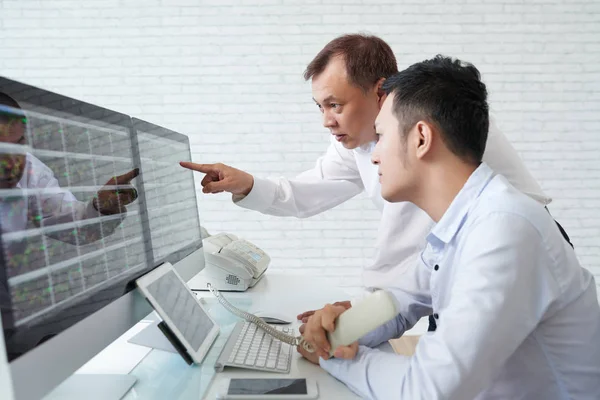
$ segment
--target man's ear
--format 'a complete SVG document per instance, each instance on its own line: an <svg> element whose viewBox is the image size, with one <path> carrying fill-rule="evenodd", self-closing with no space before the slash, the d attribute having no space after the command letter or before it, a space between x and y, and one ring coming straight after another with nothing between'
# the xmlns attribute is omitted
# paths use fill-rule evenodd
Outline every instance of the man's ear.
<svg viewBox="0 0 600 400"><path fill-rule="evenodd" d="M387 96L385 92L383 91L382 86L385 81L385 78L381 78L377 81L376 86L376 93L378 101L378 106L380 110Z"/></svg>
<svg viewBox="0 0 600 400"><path fill-rule="evenodd" d="M424 158L428 154L430 153L432 148L434 137L433 127L428 123L424 121L419 121L416 125L417 143L416 156L420 159Z"/></svg>

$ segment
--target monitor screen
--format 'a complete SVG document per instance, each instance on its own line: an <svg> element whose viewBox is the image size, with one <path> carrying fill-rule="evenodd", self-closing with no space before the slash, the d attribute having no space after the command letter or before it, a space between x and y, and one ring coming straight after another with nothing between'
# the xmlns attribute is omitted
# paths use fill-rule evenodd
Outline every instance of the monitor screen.
<svg viewBox="0 0 600 400"><path fill-rule="evenodd" d="M158 265L163 262L174 264L202 247L202 242L193 175L192 171L184 169L179 165L179 161L191 161L190 147L188 137L148 122L132 118L135 135L135 157L139 164L143 201L147 208L147 217L153 265Z"/></svg>
<svg viewBox="0 0 600 400"><path fill-rule="evenodd" d="M148 240L144 235L144 205L140 195L139 163L134 162L131 117L5 79L0 77L0 217L1 235L0 302L8 356L11 361L61 332L126 293L128 283L153 267Z"/></svg>

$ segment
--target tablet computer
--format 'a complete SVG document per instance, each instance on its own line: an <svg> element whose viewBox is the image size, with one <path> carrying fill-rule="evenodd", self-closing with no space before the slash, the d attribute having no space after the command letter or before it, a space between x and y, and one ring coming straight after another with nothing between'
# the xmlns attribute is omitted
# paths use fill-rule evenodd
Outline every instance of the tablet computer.
<svg viewBox="0 0 600 400"><path fill-rule="evenodd" d="M163 320L158 326L176 349L189 364L193 363L200 364L206 355L219 333L219 328L198 299L191 291L170 263L165 263L149 273L136 280L138 288Z"/></svg>

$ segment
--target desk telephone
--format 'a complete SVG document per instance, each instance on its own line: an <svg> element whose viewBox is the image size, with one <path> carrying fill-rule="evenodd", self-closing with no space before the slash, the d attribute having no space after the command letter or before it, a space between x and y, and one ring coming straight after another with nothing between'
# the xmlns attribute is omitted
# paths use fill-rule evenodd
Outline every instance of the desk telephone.
<svg viewBox="0 0 600 400"><path fill-rule="evenodd" d="M218 290L239 291L244 291L253 286L262 278L270 262L270 257L262 250L248 241L227 233L221 233L206 237L203 241L206 265L197 278L203 282L194 282L193 289L198 290L206 290L206 284L209 283Z"/></svg>
<svg viewBox="0 0 600 400"><path fill-rule="evenodd" d="M383 290L378 290L366 296L339 316L335 322L336 328L334 332L326 334L331 347L329 356L333 356L337 347L350 345L368 333L396 317L397 313L395 302L392 295L388 292ZM255 324L276 339L294 346L301 346L310 353L315 352L311 344L305 341L303 337L289 335L277 330L272 326L264 322L261 318L237 308L228 302L212 285L208 283L208 288L218 300L222 306L235 315Z"/></svg>

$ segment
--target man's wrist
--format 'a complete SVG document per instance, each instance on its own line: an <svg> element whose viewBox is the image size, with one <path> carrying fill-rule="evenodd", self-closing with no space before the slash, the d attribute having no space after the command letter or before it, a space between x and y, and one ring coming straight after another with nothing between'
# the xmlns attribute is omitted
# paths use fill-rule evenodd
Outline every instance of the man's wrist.
<svg viewBox="0 0 600 400"><path fill-rule="evenodd" d="M249 185L240 195L245 197L246 196L251 192L254 186L254 178L251 174L250 176L250 183Z"/></svg>
<svg viewBox="0 0 600 400"><path fill-rule="evenodd" d="M234 203L241 207L261 212L263 212L271 207L275 199L278 188L278 184L268 179L262 179L258 177L253 177L253 184L251 189L247 196L238 195L234 195L232 199Z"/></svg>

